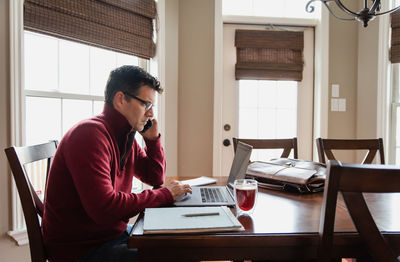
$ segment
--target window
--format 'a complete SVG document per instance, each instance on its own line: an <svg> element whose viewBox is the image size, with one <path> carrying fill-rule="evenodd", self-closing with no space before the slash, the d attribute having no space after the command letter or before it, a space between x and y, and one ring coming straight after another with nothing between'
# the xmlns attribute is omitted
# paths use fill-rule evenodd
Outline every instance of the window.
<svg viewBox="0 0 400 262"><path fill-rule="evenodd" d="M399 84L400 78L400 66L397 62L397 64L392 64L392 84L391 107L391 113L392 117L390 122L391 124L391 135L390 137L392 142L388 144L390 145L389 152L389 163L392 163L398 165L400 164L400 88Z"/></svg>
<svg viewBox="0 0 400 262"><path fill-rule="evenodd" d="M25 104L25 144L35 144L53 140L61 140L62 136L75 124L79 121L101 113L104 105L104 90L108 76L111 70L119 66L127 64L141 66L147 69L147 61L133 56L127 55L98 48L27 31L24 34L25 89L23 93ZM36 178L31 180L37 190L44 194L45 178ZM135 179L133 185L133 190L142 191L142 184ZM29 167L31 177L39 173L37 167ZM143 145L142 137L138 133L136 139Z"/></svg>
<svg viewBox="0 0 400 262"><path fill-rule="evenodd" d="M296 18L302 18L315 19L320 16L320 3L314 2L311 6L315 6L315 11L311 13L306 12L305 8L307 3L309 0L251 0L244 1L242 0L223 0L222 3L223 15L230 15L253 16L275 17Z"/></svg>
<svg viewBox="0 0 400 262"><path fill-rule="evenodd" d="M297 137L297 101L298 85L296 81L279 81L257 80L239 80L238 133L238 137L242 138L269 139L288 138ZM281 149L273 150L275 149L261 150L255 150L252 154L252 160L262 160L274 158L281 153Z"/></svg>

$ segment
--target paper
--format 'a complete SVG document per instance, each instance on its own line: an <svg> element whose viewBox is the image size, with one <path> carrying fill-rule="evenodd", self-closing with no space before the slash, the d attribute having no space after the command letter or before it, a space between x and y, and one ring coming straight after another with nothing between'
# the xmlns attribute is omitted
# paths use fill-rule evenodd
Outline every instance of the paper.
<svg viewBox="0 0 400 262"><path fill-rule="evenodd" d="M216 183L216 179L215 178L211 178L203 176L193 179L186 180L180 181L184 184L188 184L192 187L195 186L199 186L211 184Z"/></svg>
<svg viewBox="0 0 400 262"><path fill-rule="evenodd" d="M145 208L144 223L143 229L145 234L174 233L214 232L235 231L245 230L244 228L232 213L228 207L224 206L220 206L216 207L179 207L157 208ZM202 214L197 216L193 214Z"/></svg>

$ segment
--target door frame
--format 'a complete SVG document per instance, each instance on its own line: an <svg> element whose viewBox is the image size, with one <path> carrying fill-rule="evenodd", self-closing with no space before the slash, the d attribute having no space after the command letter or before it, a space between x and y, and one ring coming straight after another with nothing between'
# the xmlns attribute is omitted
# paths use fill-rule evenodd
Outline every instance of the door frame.
<svg viewBox="0 0 400 262"><path fill-rule="evenodd" d="M223 106L223 76L222 72L223 64L223 23L250 24L257 24L261 25L265 24L272 25L276 24L283 25L312 26L315 28L314 55L314 94L313 133L313 141L318 137L326 137L328 125L328 85L329 59L329 15L324 7L321 11L321 19L299 19L260 17L226 16L222 16L222 0L215 0L215 10L214 19L215 23L214 32L214 116L213 139L213 176L222 176L222 149L221 145L223 140L223 124L222 120ZM317 153L315 143L313 143L312 158L316 161Z"/></svg>

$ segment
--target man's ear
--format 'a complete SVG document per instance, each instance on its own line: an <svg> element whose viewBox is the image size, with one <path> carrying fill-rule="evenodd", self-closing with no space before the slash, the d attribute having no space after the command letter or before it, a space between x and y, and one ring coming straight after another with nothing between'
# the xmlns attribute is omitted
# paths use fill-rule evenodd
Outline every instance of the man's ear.
<svg viewBox="0 0 400 262"><path fill-rule="evenodd" d="M113 105L115 109L120 109L123 105L125 102L126 104L126 100L125 96L122 91L118 91L114 96L113 101Z"/></svg>

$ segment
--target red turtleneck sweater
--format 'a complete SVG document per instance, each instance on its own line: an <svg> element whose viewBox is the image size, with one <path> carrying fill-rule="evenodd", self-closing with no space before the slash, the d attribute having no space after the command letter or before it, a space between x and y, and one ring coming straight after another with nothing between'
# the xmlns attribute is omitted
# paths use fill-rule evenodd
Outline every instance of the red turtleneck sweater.
<svg viewBox="0 0 400 262"><path fill-rule="evenodd" d="M155 140L145 140L146 146L143 152L135 140L129 142L131 127L125 117L109 105L105 105L103 113L90 119L82 121L70 129L65 135L60 142L49 173L45 202L45 207L42 225L43 238L50 261L72 261L86 254L103 243L120 236L126 228L128 219L134 216L148 207L156 207L171 204L173 200L172 195L167 188L152 190L145 190L139 194L131 194L132 180L133 176L152 186L159 186L164 183L165 163L164 153L159 139ZM125 161L120 160L125 155Z"/></svg>

